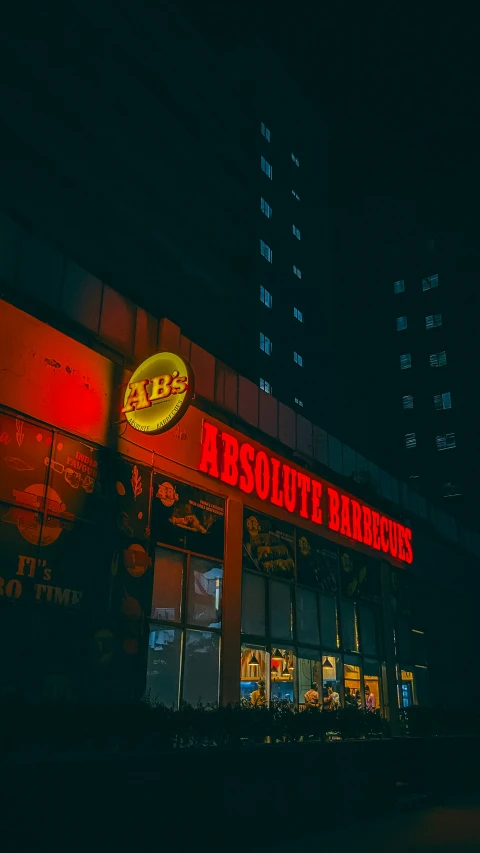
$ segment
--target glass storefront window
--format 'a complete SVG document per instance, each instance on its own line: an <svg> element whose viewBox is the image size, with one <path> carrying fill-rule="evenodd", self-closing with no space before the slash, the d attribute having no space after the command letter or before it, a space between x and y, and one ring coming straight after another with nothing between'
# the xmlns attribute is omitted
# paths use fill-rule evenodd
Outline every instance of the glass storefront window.
<svg viewBox="0 0 480 853"><path fill-rule="evenodd" d="M292 639L292 617L291 588L290 584L279 581L270 580L270 634L272 638L288 640Z"/></svg>
<svg viewBox="0 0 480 853"><path fill-rule="evenodd" d="M156 628L152 627L149 636L149 642L146 687L146 696L151 702L164 704L168 707L177 708L179 699L179 681L181 652L182 630L175 628Z"/></svg>
<svg viewBox="0 0 480 853"><path fill-rule="evenodd" d="M412 660L419 666L426 666L427 662L426 650L425 635L423 631L413 628L411 636Z"/></svg>
<svg viewBox="0 0 480 853"><path fill-rule="evenodd" d="M382 697L381 684L380 665L378 661L367 659L364 660L364 678L365 700L365 707L368 712L381 713L382 709Z"/></svg>
<svg viewBox="0 0 480 853"><path fill-rule="evenodd" d="M152 604L152 620L150 627L146 689L146 694L152 701L161 702L170 707L178 707L179 701L195 705L217 704L219 692L219 670L220 632L222 625L222 600L223 566L221 562L196 556L179 550L158 545L155 552L155 559ZM205 630L189 630L186 625L193 625ZM170 626L173 622L181 623L177 629Z"/></svg>
<svg viewBox="0 0 480 853"><path fill-rule="evenodd" d="M416 700L419 705L426 706L430 705L429 704L428 670L426 666L422 665L417 665L415 668L414 677Z"/></svg>
<svg viewBox="0 0 480 853"><path fill-rule="evenodd" d="M336 710L342 706L342 666L340 657L330 653L324 653L322 656L322 667L323 683L321 701L325 711Z"/></svg>
<svg viewBox="0 0 480 853"><path fill-rule="evenodd" d="M306 649L299 649L297 661L299 708L302 710L308 707L321 707L321 697L320 693L321 681L321 668L319 652Z"/></svg>
<svg viewBox="0 0 480 853"><path fill-rule="evenodd" d="M396 643L397 653L401 661L410 662L412 659L412 633L409 621L406 617L398 616L396 623Z"/></svg>
<svg viewBox="0 0 480 853"><path fill-rule="evenodd" d="M241 666L240 697L243 702L257 706L261 706L267 704L269 699L269 680L267 676L269 662L265 648L249 646L242 646L241 657Z"/></svg>
<svg viewBox="0 0 480 853"><path fill-rule="evenodd" d="M319 646L319 632L318 619L317 596L314 591L297 586L297 628L298 640L303 643Z"/></svg>
<svg viewBox="0 0 480 853"><path fill-rule="evenodd" d="M342 646L345 650L359 652L359 647L358 626L357 621L356 606L354 602L349 600L341 600L341 628Z"/></svg>
<svg viewBox="0 0 480 853"><path fill-rule="evenodd" d="M270 659L271 664L270 671L270 693L272 701L287 701L292 704L296 703L295 686L295 679L296 661L293 651L289 649L273 648Z"/></svg>
<svg viewBox="0 0 480 853"><path fill-rule="evenodd" d="M361 602L358 607L359 613L361 648L363 653L369 655L378 655L376 623L376 614L372 607Z"/></svg>
<svg viewBox="0 0 480 853"><path fill-rule="evenodd" d="M415 687L414 676L412 672L408 670L400 670L399 699L399 703L400 707L405 708L410 707L415 704Z"/></svg>
<svg viewBox="0 0 480 853"><path fill-rule="evenodd" d="M180 622L182 617L182 592L183 576L186 557L185 553L161 547L157 547L155 551L154 576L151 617L158 620Z"/></svg>
<svg viewBox="0 0 480 853"><path fill-rule="evenodd" d="M320 624L322 644L324 647L333 649L337 647L337 639L338 635L337 626L337 612L336 601L333 596L319 595L320 611Z"/></svg>
<svg viewBox="0 0 480 853"><path fill-rule="evenodd" d="M188 623L210 628L221 629L222 606L223 566L219 563L191 556L190 561L188 597L187 602L187 619Z"/></svg>
<svg viewBox="0 0 480 853"><path fill-rule="evenodd" d="M363 708L364 704L362 690L361 669L358 658L353 656L345 655L344 660L344 677L345 705L354 708Z"/></svg>
<svg viewBox="0 0 480 853"><path fill-rule="evenodd" d="M266 632L266 622L265 618L266 602L266 579L250 572L244 572L242 579L242 604L241 627L243 633L260 637L264 637Z"/></svg>
<svg viewBox="0 0 480 853"><path fill-rule="evenodd" d="M217 633L187 630L183 681L183 701L194 706L218 703L219 661L220 638Z"/></svg>

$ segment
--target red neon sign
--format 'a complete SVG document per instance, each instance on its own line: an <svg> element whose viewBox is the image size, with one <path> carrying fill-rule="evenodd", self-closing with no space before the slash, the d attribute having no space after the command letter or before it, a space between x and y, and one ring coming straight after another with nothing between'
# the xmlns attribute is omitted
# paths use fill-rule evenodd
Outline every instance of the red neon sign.
<svg viewBox="0 0 480 853"><path fill-rule="evenodd" d="M329 529L348 539L362 543L376 551L384 553L409 564L413 562L412 530L369 507L342 491L294 468L262 449L258 450L247 441L242 442L226 431L220 431L215 425L204 420L199 470L247 494L255 494L258 498L319 525L327 525Z"/></svg>

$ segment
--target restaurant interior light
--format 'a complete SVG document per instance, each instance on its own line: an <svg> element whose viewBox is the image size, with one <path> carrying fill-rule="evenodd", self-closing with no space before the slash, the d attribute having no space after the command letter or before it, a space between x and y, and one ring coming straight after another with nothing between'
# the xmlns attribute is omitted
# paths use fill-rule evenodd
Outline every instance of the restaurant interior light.
<svg viewBox="0 0 480 853"><path fill-rule="evenodd" d="M258 670L259 666L259 662L254 652L253 652L249 662L249 667L251 667L255 672Z"/></svg>

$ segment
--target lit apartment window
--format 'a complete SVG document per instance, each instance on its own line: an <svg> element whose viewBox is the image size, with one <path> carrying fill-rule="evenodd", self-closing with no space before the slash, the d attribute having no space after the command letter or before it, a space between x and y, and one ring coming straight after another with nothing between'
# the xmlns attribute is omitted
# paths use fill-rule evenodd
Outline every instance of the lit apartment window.
<svg viewBox="0 0 480 853"><path fill-rule="evenodd" d="M261 255L270 263L272 263L273 254L271 248L262 240L260 240L260 247Z"/></svg>
<svg viewBox="0 0 480 853"><path fill-rule="evenodd" d="M400 368L402 369L406 369L411 368L412 364L411 359L411 355L412 354L409 353L400 355Z"/></svg>
<svg viewBox="0 0 480 853"><path fill-rule="evenodd" d="M300 279L302 278L302 274L301 271L297 266L293 265L293 273Z"/></svg>
<svg viewBox="0 0 480 853"><path fill-rule="evenodd" d="M261 210L267 218L271 218L272 216L272 210L271 206L267 203L263 197L261 199Z"/></svg>
<svg viewBox="0 0 480 853"><path fill-rule="evenodd" d="M402 397L403 403L403 408L406 409L413 409L414 405L413 400L413 396L411 395L406 395Z"/></svg>
<svg viewBox="0 0 480 853"><path fill-rule="evenodd" d="M433 328L442 326L442 317L441 313L431 315L427 315L425 319L426 319L426 331Z"/></svg>
<svg viewBox="0 0 480 853"><path fill-rule="evenodd" d="M264 333L260 332L260 349L267 354L271 356L272 346L272 342Z"/></svg>
<svg viewBox="0 0 480 853"><path fill-rule="evenodd" d="M438 274L436 274L422 279L422 291L426 291L430 289L438 287Z"/></svg>
<svg viewBox="0 0 480 853"><path fill-rule="evenodd" d="M303 359L301 355L300 355L296 352L294 352L294 362L300 366L303 366Z"/></svg>
<svg viewBox="0 0 480 853"><path fill-rule="evenodd" d="M270 131L262 121L261 124L261 133L265 138L267 142L270 142Z"/></svg>
<svg viewBox="0 0 480 853"><path fill-rule="evenodd" d="M394 293L397 294L401 293L405 291L405 284L404 280L399 280L394 282Z"/></svg>
<svg viewBox="0 0 480 853"><path fill-rule="evenodd" d="M447 360L445 350L440 352L431 354L429 358L431 367L437 367L446 366Z"/></svg>
<svg viewBox="0 0 480 853"><path fill-rule="evenodd" d="M266 307L271 308L272 306L272 295L264 286L260 285L260 300Z"/></svg>
<svg viewBox="0 0 480 853"><path fill-rule="evenodd" d="M396 320L396 327L397 331L399 331L407 329L407 319L406 315L401 317L397 317Z"/></svg>
<svg viewBox="0 0 480 853"><path fill-rule="evenodd" d="M460 496L461 492L457 484L452 482L448 482L443 484L442 485L443 496L446 498L449 497Z"/></svg>
<svg viewBox="0 0 480 853"><path fill-rule="evenodd" d="M436 442L437 450L441 450L452 449L456 447L455 434L453 433L449 433L445 434L436 436Z"/></svg>
<svg viewBox="0 0 480 853"><path fill-rule="evenodd" d="M300 201L300 197L298 193L294 190L292 188L292 194L296 199L296 200Z"/></svg>
<svg viewBox="0 0 480 853"><path fill-rule="evenodd" d="M299 167L299 160L292 151L291 156L291 158L293 162L294 162L297 167Z"/></svg>
<svg viewBox="0 0 480 853"><path fill-rule="evenodd" d="M270 383L266 380L262 378L260 378L260 389L262 390L266 393L271 395L272 393L272 388Z"/></svg>
<svg viewBox="0 0 480 853"><path fill-rule="evenodd" d="M301 238L300 230L294 225L292 225L292 233L299 241Z"/></svg>
<svg viewBox="0 0 480 853"><path fill-rule="evenodd" d="M434 405L436 410L443 410L452 408L451 399L451 392L445 392L445 393L434 395Z"/></svg>
<svg viewBox="0 0 480 853"><path fill-rule="evenodd" d="M272 179L272 168L271 164L267 161L263 155L261 157L261 168L262 170L266 175L269 179Z"/></svg>
<svg viewBox="0 0 480 853"><path fill-rule="evenodd" d="M408 449L412 449L416 448L416 434L417 433L413 432L411 433L405 434L405 448Z"/></svg>
<svg viewBox="0 0 480 853"><path fill-rule="evenodd" d="M302 323L304 322L303 317L303 315L302 311L295 307L294 308L294 317Z"/></svg>
<svg viewBox="0 0 480 853"><path fill-rule="evenodd" d="M304 405L303 401L298 398L295 398L295 402L299 407L303 407Z"/></svg>

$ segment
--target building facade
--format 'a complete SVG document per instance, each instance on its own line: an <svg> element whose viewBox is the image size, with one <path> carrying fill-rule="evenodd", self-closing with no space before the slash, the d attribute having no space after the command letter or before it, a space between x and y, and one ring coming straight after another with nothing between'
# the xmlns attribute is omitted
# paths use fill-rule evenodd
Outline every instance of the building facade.
<svg viewBox="0 0 480 853"><path fill-rule="evenodd" d="M168 705L248 701L264 681L266 701L286 699L302 708L313 682L343 705L352 696L364 706L366 686L377 711L394 720L398 704L448 704L444 671L469 672L472 622L468 598L478 561L478 539L417 498L407 487L197 346L166 318L159 320L100 282L100 299L94 299L95 279L73 277L65 258L57 305L27 312L12 300L1 302L1 338L2 574L1 581L3 684L28 696L125 697L147 695ZM163 435L149 435L131 426L122 410L133 369L158 351L176 352L193 365L196 395L182 418ZM377 492L352 487L352 471L367 469L376 475ZM130 346L131 366L126 368L112 338L123 334L122 350ZM20 242L14 269L27 267L28 242ZM66 304L75 315L75 325L63 312ZM93 310L97 312L94 336L90 330Z"/></svg>
<svg viewBox="0 0 480 853"><path fill-rule="evenodd" d="M35 698L58 692L76 697L149 696L167 704L251 701L254 685L264 680L266 701L282 697L302 707L311 682L345 702L348 690L362 706L367 684L377 709L393 718L399 703L449 704L446 681L453 677L469 684L480 538L336 435L330 424L336 421L354 436L355 422L333 377L325 218L326 164L323 130L316 117L265 49L253 44L251 57L229 44L212 48L173 7L153 9L132 21L127 11L85 3L67 28L42 13L32 39L22 27L5 39L3 58L15 72L15 82L5 86L1 141L2 211L0 226L0 477L2 570L0 576L3 686ZM164 435L148 436L126 423L122 399L136 368L161 351L175 353L193 366L196 395L185 415ZM477 687L465 691L474 705Z"/></svg>
<svg viewBox="0 0 480 853"><path fill-rule="evenodd" d="M15 82L5 86L5 112L2 122L2 209L32 229L32 240L42 239L153 313L171 318L186 334L249 379L312 417L332 411L328 393L336 394L330 338L326 178L327 168L325 127L318 115L282 68L281 62L264 43L248 37L208 38L177 3L142 9L133 26L128 12L107 2L87 3L66 22L53 22L45 8L31 38L24 28L9 30L4 60L15 73ZM56 270L52 256L52 274L41 286L52 289ZM317 380L323 384L323 401L313 391Z"/></svg>

